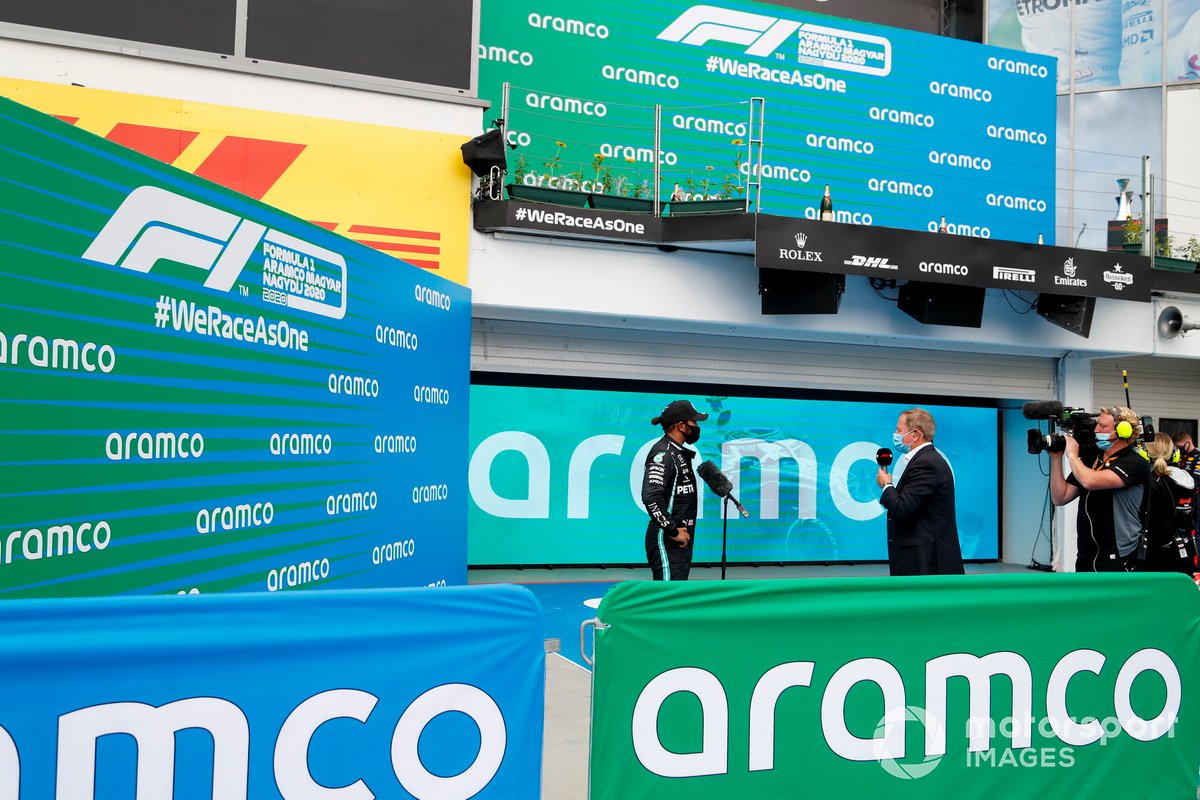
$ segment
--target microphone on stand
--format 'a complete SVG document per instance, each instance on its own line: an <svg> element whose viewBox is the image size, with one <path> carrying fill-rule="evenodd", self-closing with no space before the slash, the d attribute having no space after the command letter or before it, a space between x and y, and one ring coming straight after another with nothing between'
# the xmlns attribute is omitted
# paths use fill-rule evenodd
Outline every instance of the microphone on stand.
<svg viewBox="0 0 1200 800"><path fill-rule="evenodd" d="M744 518L749 518L750 514L732 494L732 483L717 467L712 461L706 460L697 468L697 473L714 493L720 497L729 499Z"/></svg>

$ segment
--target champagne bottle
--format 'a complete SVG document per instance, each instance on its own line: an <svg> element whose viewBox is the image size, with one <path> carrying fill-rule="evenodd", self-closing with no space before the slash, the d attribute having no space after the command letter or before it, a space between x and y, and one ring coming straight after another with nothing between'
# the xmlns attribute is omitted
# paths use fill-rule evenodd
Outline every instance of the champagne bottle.
<svg viewBox="0 0 1200 800"><path fill-rule="evenodd" d="M941 216L938 232L941 233L948 233L945 215Z"/></svg>
<svg viewBox="0 0 1200 800"><path fill-rule="evenodd" d="M824 194L820 203L819 212L819 219L822 221L834 221L834 217L833 206L831 198L829 184L825 184Z"/></svg>

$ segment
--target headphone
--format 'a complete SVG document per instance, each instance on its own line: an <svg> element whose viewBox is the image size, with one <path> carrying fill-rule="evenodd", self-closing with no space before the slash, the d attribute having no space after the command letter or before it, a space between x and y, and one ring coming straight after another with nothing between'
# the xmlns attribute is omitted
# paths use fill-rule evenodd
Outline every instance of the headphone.
<svg viewBox="0 0 1200 800"><path fill-rule="evenodd" d="M1115 425L1115 432L1116 436L1121 439L1129 439L1133 434L1133 426L1128 421L1122 420Z"/></svg>

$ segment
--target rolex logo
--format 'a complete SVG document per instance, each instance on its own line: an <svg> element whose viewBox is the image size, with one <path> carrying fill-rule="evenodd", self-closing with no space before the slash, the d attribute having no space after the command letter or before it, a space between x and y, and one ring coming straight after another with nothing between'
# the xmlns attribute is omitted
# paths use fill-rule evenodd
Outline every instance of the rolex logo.
<svg viewBox="0 0 1200 800"><path fill-rule="evenodd" d="M796 233L794 238L795 238L796 243L799 248L804 248L807 240L807 235L804 233Z"/></svg>

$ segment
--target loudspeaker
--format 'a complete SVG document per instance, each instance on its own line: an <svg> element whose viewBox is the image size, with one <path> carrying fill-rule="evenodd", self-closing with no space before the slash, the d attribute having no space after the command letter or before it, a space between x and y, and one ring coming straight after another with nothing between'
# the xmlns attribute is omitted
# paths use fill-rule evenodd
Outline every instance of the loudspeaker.
<svg viewBox="0 0 1200 800"><path fill-rule="evenodd" d="M762 314L767 315L790 314L836 314L845 288L845 275L828 274L769 268L759 268L759 292L761 296Z"/></svg>
<svg viewBox="0 0 1200 800"><path fill-rule="evenodd" d="M1085 338L1089 337L1095 305L1095 298L1052 294L1039 294L1036 303L1036 312L1045 319Z"/></svg>
<svg viewBox="0 0 1200 800"><path fill-rule="evenodd" d="M1187 333L1192 330L1200 329L1200 322L1184 315L1176 306L1170 306L1163 309L1160 314L1157 327L1159 335L1163 338L1168 339Z"/></svg>
<svg viewBox="0 0 1200 800"><path fill-rule="evenodd" d="M924 324L931 324L964 327L981 327L985 292L985 288L910 281L900 287L897 305L899 309Z"/></svg>
<svg viewBox="0 0 1200 800"><path fill-rule="evenodd" d="M487 175L492 167L498 167L502 171L506 171L507 167L504 143L502 131L498 128L489 131L466 142L461 147L463 161L477 176L482 177Z"/></svg>

